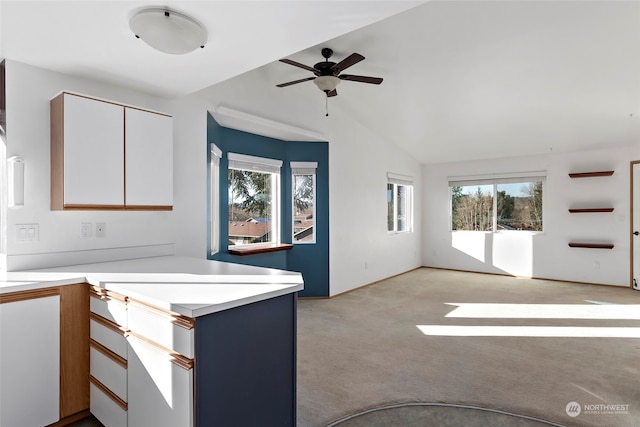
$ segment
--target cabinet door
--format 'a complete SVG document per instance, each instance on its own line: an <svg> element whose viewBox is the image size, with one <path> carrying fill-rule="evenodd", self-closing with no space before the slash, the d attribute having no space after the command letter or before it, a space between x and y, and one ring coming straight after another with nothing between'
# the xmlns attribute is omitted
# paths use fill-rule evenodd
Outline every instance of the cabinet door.
<svg viewBox="0 0 640 427"><path fill-rule="evenodd" d="M124 206L124 108L118 105L64 93L64 205L105 206Z"/></svg>
<svg viewBox="0 0 640 427"><path fill-rule="evenodd" d="M126 167L126 205L133 208L137 206L156 207L170 207L173 203L173 138L172 117L132 108L126 108L125 133Z"/></svg>
<svg viewBox="0 0 640 427"><path fill-rule="evenodd" d="M193 426L193 367L185 366L187 359L178 360L166 351L132 335L126 337L129 344L128 377L128 427L145 427L149 426L160 427L188 427Z"/></svg>
<svg viewBox="0 0 640 427"><path fill-rule="evenodd" d="M40 427L57 422L59 418L60 380L60 297L56 295L0 304L0 427L20 426L25 427Z"/></svg>

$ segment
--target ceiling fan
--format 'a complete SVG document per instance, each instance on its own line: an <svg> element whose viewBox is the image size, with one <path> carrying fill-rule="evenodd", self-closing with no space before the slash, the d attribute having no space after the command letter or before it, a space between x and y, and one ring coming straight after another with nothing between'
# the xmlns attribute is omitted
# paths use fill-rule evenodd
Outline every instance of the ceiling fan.
<svg viewBox="0 0 640 427"><path fill-rule="evenodd" d="M373 77L345 74L341 74L342 71L365 59L365 57L357 53L353 53L348 57L337 63L328 60L333 54L333 50L329 48L323 48L321 52L325 60L316 64L312 67L300 63L289 59L280 59L281 62L295 66L312 72L315 76L288 82L276 85L278 87L284 87L304 82L313 80L320 90L324 91L327 97L332 97L337 95L336 86L343 80L380 85L384 79L377 77Z"/></svg>

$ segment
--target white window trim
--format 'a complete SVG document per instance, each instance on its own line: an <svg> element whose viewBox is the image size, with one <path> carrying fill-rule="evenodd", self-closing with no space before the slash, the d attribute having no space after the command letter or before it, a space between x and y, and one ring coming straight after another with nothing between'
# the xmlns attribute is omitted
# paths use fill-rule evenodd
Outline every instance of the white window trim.
<svg viewBox="0 0 640 427"><path fill-rule="evenodd" d="M219 176L220 160L222 157L222 152L215 144L211 143L210 145L211 155L211 165L210 169L211 179L211 231L211 249L210 254L212 255L219 252L220 240L220 226L219 222L220 210L219 202L220 198L220 181Z"/></svg>
<svg viewBox="0 0 640 427"><path fill-rule="evenodd" d="M530 171L528 172L519 172L469 176L453 176L447 178L449 186L449 232L497 233L520 233L541 234L545 233L545 218L546 193L545 189L547 171ZM542 182L543 187L542 198L543 213L542 230L538 231L522 230L498 230L497 223L497 185L501 184L518 183L523 183L525 182ZM458 186L477 186L480 185L493 185L493 203L492 207L493 213L492 226L492 230L486 231L462 230L452 230L452 224L453 220L452 215L452 188Z"/></svg>
<svg viewBox="0 0 640 427"><path fill-rule="evenodd" d="M387 184L393 184L392 196L393 200L393 220L394 230L387 230L387 234L397 234L412 233L414 228L413 220L414 194L413 190L414 184L413 177L408 175L399 174L390 172L387 172ZM399 185L407 187L407 216L406 220L408 229L399 231L397 228L398 226L398 212L397 189Z"/></svg>
<svg viewBox="0 0 640 427"><path fill-rule="evenodd" d="M301 162L291 161L290 164L292 179L292 200L291 198L292 206L292 244L316 244L317 228L316 205L316 174L318 163L316 162ZM294 241L294 220L296 210L294 197L295 193L295 175L313 175L313 210L312 214L314 219L314 225L313 240L309 241Z"/></svg>
<svg viewBox="0 0 640 427"><path fill-rule="evenodd" d="M271 174L271 185L273 189L273 198L271 206L271 214L272 222L271 227L272 241L266 244L280 245L281 241L280 220L281 218L279 209L281 201L280 179L282 160L254 156L230 152L227 153L228 165L228 169L243 170L262 173L267 173ZM240 245L246 247L266 245L264 241L259 243L252 243Z"/></svg>

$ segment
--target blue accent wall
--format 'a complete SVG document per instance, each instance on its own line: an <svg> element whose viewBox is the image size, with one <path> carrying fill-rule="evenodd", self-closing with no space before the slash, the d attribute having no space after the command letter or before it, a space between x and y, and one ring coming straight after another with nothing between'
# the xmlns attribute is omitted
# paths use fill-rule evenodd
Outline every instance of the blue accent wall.
<svg viewBox="0 0 640 427"><path fill-rule="evenodd" d="M328 142L298 142L284 141L223 127L222 128L209 113L208 117L207 148L208 156L212 156L208 146L213 143L222 150L223 155L220 161L220 199L217 225L220 229L220 245L219 252L207 258L215 260L301 272L304 279L304 290L300 292L299 296L329 296L329 187ZM297 244L290 250L251 255L237 256L228 253L228 152L282 160L281 179L281 242L292 243L292 182L290 162L295 161L317 162L316 179L316 244ZM209 228L216 226L215 222L209 222ZM208 243L208 255L212 251Z"/></svg>

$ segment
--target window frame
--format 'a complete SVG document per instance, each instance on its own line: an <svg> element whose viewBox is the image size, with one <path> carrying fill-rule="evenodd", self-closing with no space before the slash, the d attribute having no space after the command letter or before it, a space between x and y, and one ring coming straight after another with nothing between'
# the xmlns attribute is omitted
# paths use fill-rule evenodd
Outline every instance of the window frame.
<svg viewBox="0 0 640 427"><path fill-rule="evenodd" d="M220 248L220 170L220 163L222 156L222 150L213 143L211 143L210 146L210 203L210 255L213 255L219 252Z"/></svg>
<svg viewBox="0 0 640 427"><path fill-rule="evenodd" d="M237 244L229 246L229 249L237 249L238 247L247 249L268 246L280 246L282 241L281 234L281 174L282 160L247 155L238 153L228 152L227 155L228 160L227 171L228 178L230 170L237 170L262 173L271 175L271 187L272 191L271 195L270 218L271 218L270 241L264 242ZM227 223L232 222L227 214ZM227 192L229 189L229 181L227 181ZM227 228L227 239L229 239L229 231ZM227 209L231 201L228 199Z"/></svg>
<svg viewBox="0 0 640 427"><path fill-rule="evenodd" d="M529 172L476 176L448 177L448 183L449 204L448 227L450 232L471 232L494 233L506 233L523 232L535 234L543 234L545 231L545 225L546 171L535 171ZM541 181L542 189L542 221L541 230L516 230L498 229L498 186L504 184L517 184L536 183ZM453 229L453 187L465 187L490 186L492 186L492 230L457 230Z"/></svg>
<svg viewBox="0 0 640 427"><path fill-rule="evenodd" d="M412 233L414 230L414 216L413 212L414 206L414 191L413 178L414 177L387 172L387 234L399 234ZM405 220L406 224L406 229L400 230L398 228L399 219L398 214L398 187L406 187L406 194L404 206L407 213ZM392 187L391 191L392 195L393 211L392 215L393 221L393 229L389 230L389 198L388 193L390 184Z"/></svg>
<svg viewBox="0 0 640 427"><path fill-rule="evenodd" d="M317 199L316 172L318 164L317 162L295 162L290 162L291 172L291 204L292 208L291 227L292 234L291 237L292 244L316 244L317 240L317 220L316 216L317 208ZM296 176L307 176L312 175L312 183L313 189L312 193L313 207L312 215L313 221L313 239L308 241L295 241L295 225L296 207L295 203L296 187Z"/></svg>

